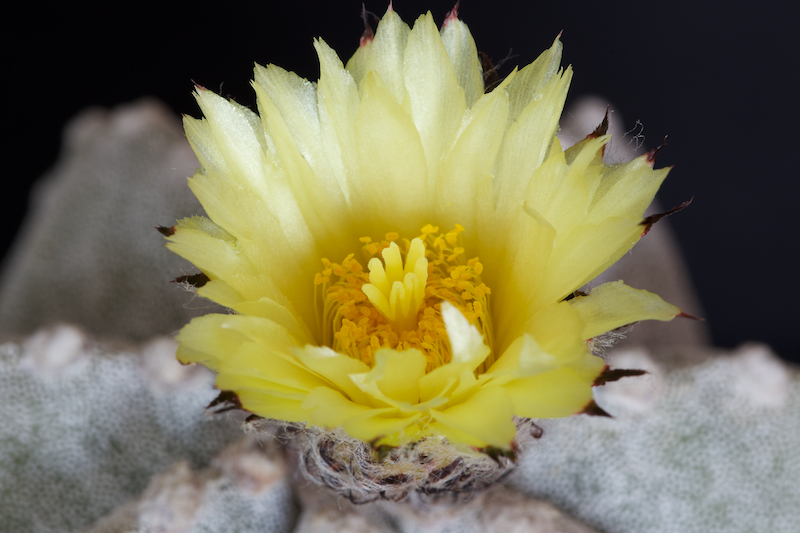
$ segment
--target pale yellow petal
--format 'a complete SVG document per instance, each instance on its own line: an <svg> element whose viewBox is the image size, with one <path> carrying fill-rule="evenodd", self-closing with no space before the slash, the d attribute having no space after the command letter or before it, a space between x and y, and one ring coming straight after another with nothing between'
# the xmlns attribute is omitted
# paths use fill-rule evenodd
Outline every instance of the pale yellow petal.
<svg viewBox="0 0 800 533"><path fill-rule="evenodd" d="M314 338L312 332L291 310L272 299L263 297L257 300L234 303L228 306L239 314L261 317L274 322L285 328L299 342L305 344L314 343Z"/></svg>
<svg viewBox="0 0 800 533"><path fill-rule="evenodd" d="M570 369L576 373L580 379L593 384L596 379L607 365L605 360L592 354L587 351L578 359L567 364L566 367Z"/></svg>
<svg viewBox="0 0 800 533"><path fill-rule="evenodd" d="M182 328L176 338L180 343L177 353L178 360L184 364L201 363L216 372L221 361L231 354L236 352L243 343L248 341L246 337L235 331L222 328L221 324L229 315L211 314L195 318L187 325Z"/></svg>
<svg viewBox="0 0 800 533"><path fill-rule="evenodd" d="M416 349L412 349L401 352L392 349L382 348L375 353L374 358L375 362L373 367L369 372L361 374L351 374L351 378L362 391L376 398L384 397L401 402L406 402L413 405L419 403L420 398L418 382L425 374L427 361L422 353Z"/></svg>
<svg viewBox="0 0 800 533"><path fill-rule="evenodd" d="M367 193L376 213L400 234L414 234L429 215L427 176L427 163L420 138L412 119L395 100L380 78L372 72L366 75L363 95L356 122L356 140L358 147L359 172L369 176Z"/></svg>
<svg viewBox="0 0 800 533"><path fill-rule="evenodd" d="M175 234L170 237L167 247L193 263L212 280L221 279L227 287L213 283L199 289L198 294L222 305L233 308L243 301L258 301L262 298L270 299L290 313L305 337L311 330L306 326L310 321L313 325L313 279L311 275L296 281L297 287L291 286L292 278L281 280L281 285L294 290L293 295L306 293L310 301L294 298L290 300L279 287L274 278L262 270L265 264L254 265L248 258L248 254L242 252L242 245L237 241L231 242L182 225L180 221ZM253 252L256 247L250 246L247 251ZM295 303L304 306L297 309ZM287 326L291 323L284 320Z"/></svg>
<svg viewBox="0 0 800 533"><path fill-rule="evenodd" d="M509 118L514 121L531 102L536 100L544 94L542 88L559 72L563 46L558 36L551 47L540 55L535 61L520 70L516 78L507 89L511 101Z"/></svg>
<svg viewBox="0 0 800 533"><path fill-rule="evenodd" d="M579 314L585 325L581 335L585 340L622 326L643 320L654 320L669 321L680 313L680 309L667 303L658 296L647 291L634 289L626 285L621 281L606 283L594 288L588 296L574 298L569 303Z"/></svg>
<svg viewBox="0 0 800 533"><path fill-rule="evenodd" d="M487 380L491 379L490 386L498 386L513 380L538 374L552 370L562 364L557 358L543 350L538 344L533 336L529 334L524 334L516 339L488 371L485 375Z"/></svg>
<svg viewBox="0 0 800 533"><path fill-rule="evenodd" d="M562 74L553 76L536 94L521 112L519 116L514 116L514 99L510 101L509 117L511 121L496 163L496 206L498 213L513 213L521 207L529 183L535 183L542 178L534 175L534 171L544 162L557 131L559 121L573 72L569 68ZM509 85L508 91L511 95L515 94L512 89L523 76L524 68ZM531 205L550 219L539 205Z"/></svg>
<svg viewBox="0 0 800 533"><path fill-rule="evenodd" d="M558 242L551 256L538 291L530 303L529 313L554 300L560 300L599 275L635 244L640 235L641 229L638 218L613 218L596 225L579 226Z"/></svg>
<svg viewBox="0 0 800 533"><path fill-rule="evenodd" d="M466 108L463 88L459 86L449 58L430 13L418 18L408 38L404 59L404 83L409 96L413 120L419 134L427 160L428 176L431 181L438 175L439 162L444 152L452 142L459 127Z"/></svg>
<svg viewBox="0 0 800 533"><path fill-rule="evenodd" d="M632 214L636 216L642 216L647 208L651 203L657 191L669 172L670 168L654 169L649 165L646 154L621 165L603 167L598 188L594 191L590 209L590 215L589 222L601 217L620 216L624 214Z"/></svg>
<svg viewBox="0 0 800 533"><path fill-rule="evenodd" d="M346 66L359 86L361 92L368 73L372 71L377 72L398 104L403 102L406 96L404 83L403 60L410 29L390 7L381 20L372 42L360 48Z"/></svg>
<svg viewBox="0 0 800 533"><path fill-rule="evenodd" d="M352 206L357 206L363 203L362 194L363 184L361 175L354 171L357 167L355 132L355 122L359 107L359 99L358 88L350 73L345 69L336 53L321 39L314 42L320 64L320 77L317 86L318 109L320 125L320 142L326 158L329 162L332 176L339 185L346 201Z"/></svg>
<svg viewBox="0 0 800 533"><path fill-rule="evenodd" d="M485 263L484 278L492 290L492 305L495 329L495 348L501 354L524 330L524 325L531 316L531 312L527 311L529 302L541 283L554 247L557 232L548 221L533 211L525 210L520 213L517 225L508 236L492 235L489 227L488 251L481 250L481 260ZM488 231L482 227L481 232Z"/></svg>
<svg viewBox="0 0 800 533"><path fill-rule="evenodd" d="M464 91L466 105L469 109L484 93L484 84L481 63L477 52L477 48L472 36L466 24L454 16L446 20L441 30L441 39L450 59L458 82Z"/></svg>
<svg viewBox="0 0 800 533"><path fill-rule="evenodd" d="M330 348L307 345L293 349L294 356L306 366L329 380L354 402L363 405L371 405L369 396L356 386L348 375L369 372L369 367L362 362L345 355L336 352Z"/></svg>
<svg viewBox="0 0 800 533"><path fill-rule="evenodd" d="M446 301L441 304L442 317L448 334L452 351L452 357L451 364L457 365L463 363L471 370L477 368L489 354L490 350L486 344L482 335L475 326L471 324L455 306Z"/></svg>
<svg viewBox="0 0 800 533"><path fill-rule="evenodd" d="M491 352L490 348L486 345L483 336L463 315L460 311L448 302L442 302L442 314L452 351L452 358L450 362L435 369L420 378L419 383L420 396L422 401L427 401L447 395L455 402L472 393L477 384L474 372L484 361Z"/></svg>
<svg viewBox="0 0 800 533"><path fill-rule="evenodd" d="M252 83L256 92L259 111L265 129L270 132L274 140L282 172L288 177L287 182L294 200L298 205L302 215L294 217L304 221L313 236L315 243L325 251L346 245L341 232L333 231L329 220L350 216L342 191L326 172L316 173L292 133L292 125L286 118L267 91L259 82L269 84L270 75L283 79L275 68L263 69L257 66L256 71L257 82ZM324 161L324 156L316 154L316 161ZM291 223L291 218L287 220L279 219L282 223ZM284 106L292 105L283 101ZM287 110L287 114L292 118L292 114ZM289 91L283 86L283 92ZM316 107L316 97L313 103Z"/></svg>
<svg viewBox="0 0 800 533"><path fill-rule="evenodd" d="M451 226L457 223L467 228L477 228L477 204L480 198L478 190L480 181L491 181L495 158L502 144L508 106L508 99L505 91L497 90L483 96L465 116L454 143L443 155L439 170L439 178L436 184L436 203L440 224ZM477 231L472 231L464 239L473 238L477 235Z"/></svg>

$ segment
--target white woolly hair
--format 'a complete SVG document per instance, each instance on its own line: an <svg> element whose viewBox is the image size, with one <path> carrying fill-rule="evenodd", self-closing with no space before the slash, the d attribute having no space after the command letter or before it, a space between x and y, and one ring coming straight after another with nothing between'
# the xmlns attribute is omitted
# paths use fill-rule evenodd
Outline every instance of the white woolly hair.
<svg viewBox="0 0 800 533"><path fill-rule="evenodd" d="M541 435L543 431L529 419L515 419L517 426L517 436L511 452L493 451L486 453L464 447L455 447L444 438L432 436L398 448L375 449L369 444L351 437L341 428L330 430L318 427L254 417L250 417L244 424L245 433L268 435L282 442L301 476L315 484L329 489L355 503L365 503L377 500L406 501L423 505L433 502L460 502L468 499L475 493L491 487L512 472L516 465L516 452Z"/></svg>

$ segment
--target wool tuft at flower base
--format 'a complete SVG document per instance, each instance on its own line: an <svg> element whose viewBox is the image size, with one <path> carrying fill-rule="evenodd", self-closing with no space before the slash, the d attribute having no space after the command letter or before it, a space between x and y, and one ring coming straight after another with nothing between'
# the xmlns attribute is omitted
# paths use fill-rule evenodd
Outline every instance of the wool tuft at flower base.
<svg viewBox="0 0 800 533"><path fill-rule="evenodd" d="M236 406L304 437L314 453L300 453L307 472L352 470L345 457L362 457L357 474L374 482L361 493L385 491L387 485L433 486L460 474L462 489L469 471L493 481L484 466L513 456L518 428L531 429L529 419L604 413L593 401L592 386L612 379L602 358L592 352L598 337L613 329L645 319L670 320L682 312L651 293L613 281L584 292L578 291L633 247L643 233L643 215L669 169L654 170L652 157L642 156L624 164L605 165L602 154L610 136L601 128L565 152L555 136L573 70L560 68L562 44L558 40L534 62L487 89L476 46L466 25L451 12L439 30L429 12L409 28L390 7L373 35L367 34L346 66L321 39L314 42L320 63L320 80L314 84L274 65L254 68L259 114L199 86L195 95L205 119L185 118L185 131L202 166L188 183L210 217L188 217L166 232L169 249L194 263L204 274L196 293L233 311L196 318L178 334L180 362L204 364L218 374L216 384ZM368 469L384 463L395 469L405 460L407 469L375 474ZM344 493L354 487L329 479L323 482Z"/></svg>

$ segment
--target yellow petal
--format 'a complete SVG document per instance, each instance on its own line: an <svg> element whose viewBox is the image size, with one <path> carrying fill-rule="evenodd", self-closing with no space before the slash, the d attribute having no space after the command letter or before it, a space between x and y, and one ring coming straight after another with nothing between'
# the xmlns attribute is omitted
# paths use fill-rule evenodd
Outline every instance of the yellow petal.
<svg viewBox="0 0 800 533"><path fill-rule="evenodd" d="M211 314L195 318L178 333L177 338L180 344L177 353L178 360L184 364L201 363L216 372L221 361L230 354L235 352L248 339L236 331L224 329L220 325L228 315Z"/></svg>
<svg viewBox="0 0 800 533"><path fill-rule="evenodd" d="M418 414L402 416L393 408L375 409L354 403L337 392L327 388L321 387L312 391L304 402L302 407L308 411L308 423L332 429L341 426L347 433L356 438L368 442L385 435L396 435L401 434L403 429L414 423L422 415Z"/></svg>
<svg viewBox="0 0 800 533"><path fill-rule="evenodd" d="M509 85L507 90L511 101L510 119L515 120L529 104L543 93L542 89L559 71L563 47L559 37L557 37L550 48L544 52L532 63L521 69L513 82Z"/></svg>
<svg viewBox="0 0 800 533"><path fill-rule="evenodd" d="M269 298L263 297L256 301L249 301L238 303L234 303L228 307L240 314L261 317L276 323L285 328L291 336L301 343L307 344L315 342L313 335L305 323L299 320L297 316L284 306Z"/></svg>
<svg viewBox="0 0 800 533"><path fill-rule="evenodd" d="M485 375L487 379L491 379L491 386L502 385L512 380L527 377L549 371L559 366L561 362L554 356L543 350L532 335L524 334L516 339L496 362L490 368Z"/></svg>
<svg viewBox="0 0 800 533"><path fill-rule="evenodd" d="M485 343L482 335L475 326L471 324L455 306L446 301L441 304L442 316L450 342L452 353L451 364L456 365L463 363L472 371L480 365L491 351Z"/></svg>
<svg viewBox="0 0 800 533"><path fill-rule="evenodd" d="M545 160L556 132L573 71L569 68L561 75L553 75L541 89L536 89L535 95L522 111L519 116L515 116L514 104L528 97L519 95L515 102L513 88L524 75L525 69L518 74L509 86L510 101L509 118L511 122L497 161L496 195L496 206L498 213L513 213L521 207L528 184L538 182L541 178L532 176L534 172ZM530 204L551 219L539 205ZM547 199L542 199L545 204Z"/></svg>
<svg viewBox="0 0 800 533"><path fill-rule="evenodd" d="M339 353L327 347L320 347L307 345L293 349L294 356L310 369L327 378L354 402L363 405L370 405L369 396L359 389L350 378L349 374L369 373L369 367L360 361Z"/></svg>
<svg viewBox="0 0 800 533"><path fill-rule="evenodd" d="M381 79L374 73L368 73L364 85L364 92L356 122L356 140L358 144L358 158L361 175L370 175L367 191L376 211L391 226L402 234L412 234L416 232L421 221L426 219L429 213L428 206L427 162L420 138L412 119L397 102Z"/></svg>
<svg viewBox="0 0 800 533"><path fill-rule="evenodd" d="M670 168L653 169L650 165L645 154L625 164L613 166L603 166L599 184L594 192L590 207L590 217L587 221L592 222L602 217L611 217L631 214L641 217L654 198L659 187L669 172Z"/></svg>
<svg viewBox="0 0 800 533"><path fill-rule="evenodd" d="M308 106L310 98L288 98L284 96L294 86L302 82L297 76L273 67L266 69L256 66L256 79L253 84L264 129L270 132L274 141L282 172L286 175L293 199L299 207L301 213L285 220L279 219L281 223L291 223L295 219L302 221L318 243L344 246L346 242L341 232L333 232L329 222L331 218L346 217L349 213L344 196L325 168L324 155L309 150L303 154L303 143L310 142L304 137L316 134L317 139L314 145L318 145L319 130L317 120L310 121L318 127L293 119L297 115L304 115L303 106ZM285 114L262 84L271 86L280 105L284 107ZM307 157L318 163L321 168L320 176L315 171ZM303 137L296 139L294 133ZM316 97L312 104L316 107ZM313 116L316 120L316 108Z"/></svg>
<svg viewBox="0 0 800 533"><path fill-rule="evenodd" d="M361 374L354 374L350 376L360 389L376 398L384 397L401 402L406 402L413 405L419 403L420 398L418 385L420 378L425 375L425 369L427 362L424 355L416 349L412 349L401 352L383 347L374 354L375 365L369 372Z"/></svg>
<svg viewBox="0 0 800 533"><path fill-rule="evenodd" d="M257 383L270 382L308 392L317 386L327 386L329 382L300 363L284 351L288 347L279 339L265 338L258 344L253 342L243 343L236 352L227 356L219 364L217 369L219 373L217 380L218 386L223 389L237 391L241 389L257 387ZM279 328L275 327L272 332L278 332ZM266 327L268 321L262 321Z"/></svg>
<svg viewBox="0 0 800 533"><path fill-rule="evenodd" d="M463 315L458 309L448 302L441 303L442 315L451 345L452 357L449 363L434 369L419 380L419 387L421 400L426 401L447 395L454 402L460 401L464 396L472 393L477 383L474 372L484 361L491 352L482 335Z"/></svg>
<svg viewBox="0 0 800 533"><path fill-rule="evenodd" d="M470 108L484 93L484 84L481 65L474 40L466 24L455 17L446 20L441 29L441 40L449 57L458 82L464 91L466 107Z"/></svg>
<svg viewBox="0 0 800 533"><path fill-rule="evenodd" d="M431 414L436 422L429 427L455 441L478 447L492 446L508 448L515 435L515 426L512 420L513 413L511 400L502 387L482 389L465 402L441 411L432 410Z"/></svg>
<svg viewBox="0 0 800 533"><path fill-rule="evenodd" d="M559 368L548 372L508 383L502 387L507 393L513 403L513 412L518 416L533 418L555 418L568 416L580 412L592 399L592 382L581 378L580 374L569 368Z"/></svg>
<svg viewBox="0 0 800 533"><path fill-rule="evenodd" d="M263 417L291 422L303 422L307 420L309 415L308 410L302 407L303 401L289 398L285 398L271 394L263 390L246 389L237 391L237 395L244 408L251 412Z"/></svg>
<svg viewBox="0 0 800 533"><path fill-rule="evenodd" d="M390 7L381 20L372 42L360 48L348 63L347 67L362 92L364 82L369 72L374 71L379 75L398 104L403 102L406 96L404 83L403 60L410 29Z"/></svg>
<svg viewBox="0 0 800 533"><path fill-rule="evenodd" d="M501 146L508 108L508 97L504 91L496 90L482 97L466 115L453 145L443 154L439 170L439 178L436 184L436 204L441 220L441 224L452 225L458 223L468 228L476 228L477 209L476 204L479 199L478 189L480 181L491 180L496 155ZM475 236L478 232L470 232Z"/></svg>
<svg viewBox="0 0 800 533"><path fill-rule="evenodd" d="M459 86L449 58L430 13L418 18L408 38L404 59L404 83L409 96L413 120L418 131L426 157L429 179L435 179L438 174L439 162L443 153L455 136L466 108L464 92Z"/></svg>
<svg viewBox="0 0 800 533"><path fill-rule="evenodd" d="M596 225L590 224L577 227L558 242L553 251L536 293L528 303L528 308L523 312L530 316L548 302L558 301L596 277L612 264L638 240L641 230L638 218L613 218Z"/></svg>
<svg viewBox="0 0 800 533"><path fill-rule="evenodd" d="M658 296L647 291L634 289L626 285L621 281L606 283L594 288L588 296L573 298L569 303L579 314L581 318L586 324L582 332L582 338L588 339L622 326L643 320L654 320L669 321L680 313L680 309L664 301Z"/></svg>
<svg viewBox="0 0 800 533"><path fill-rule="evenodd" d="M363 203L361 190L364 186L358 173L351 171L357 167L355 132L355 123L359 105L359 97L357 85L336 54L322 39L313 42L320 62L320 77L317 86L318 109L321 135L320 140L326 158L329 162L332 176L339 185L346 200L350 205Z"/></svg>

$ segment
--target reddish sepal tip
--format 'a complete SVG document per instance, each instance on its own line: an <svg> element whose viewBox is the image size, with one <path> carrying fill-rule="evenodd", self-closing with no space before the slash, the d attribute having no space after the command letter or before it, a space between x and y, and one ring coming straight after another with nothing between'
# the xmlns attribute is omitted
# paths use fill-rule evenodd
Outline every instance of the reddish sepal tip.
<svg viewBox="0 0 800 533"><path fill-rule="evenodd" d="M681 312L674 316L681 318L687 318L691 319L705 322L705 318L695 316L687 313L683 311L681 311Z"/></svg>
<svg viewBox="0 0 800 533"><path fill-rule="evenodd" d="M454 21L458 19L458 11L460 3L460 0L457 0L455 5L450 12L448 12L442 25L443 28Z"/></svg>

